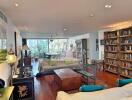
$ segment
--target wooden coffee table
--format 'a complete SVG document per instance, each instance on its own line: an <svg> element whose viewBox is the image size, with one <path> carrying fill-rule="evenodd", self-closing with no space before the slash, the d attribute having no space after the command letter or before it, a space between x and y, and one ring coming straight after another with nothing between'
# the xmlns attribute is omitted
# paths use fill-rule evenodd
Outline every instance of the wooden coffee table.
<svg viewBox="0 0 132 100"><path fill-rule="evenodd" d="M71 69L67 68L63 69L58 69L54 70L55 74L56 74L55 79L55 81L61 89L62 90L66 91L67 90L79 89L79 88L81 84L81 75L77 73Z"/></svg>

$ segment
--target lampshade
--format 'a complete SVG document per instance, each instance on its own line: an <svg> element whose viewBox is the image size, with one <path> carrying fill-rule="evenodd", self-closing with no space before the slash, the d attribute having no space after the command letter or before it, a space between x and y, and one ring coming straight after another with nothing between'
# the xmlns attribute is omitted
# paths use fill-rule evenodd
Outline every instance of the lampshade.
<svg viewBox="0 0 132 100"><path fill-rule="evenodd" d="M27 45L23 45L22 48L22 50L30 50L28 46Z"/></svg>
<svg viewBox="0 0 132 100"><path fill-rule="evenodd" d="M12 50L11 48L9 52L8 51L7 59L7 63L12 64L16 62L16 57L13 51Z"/></svg>

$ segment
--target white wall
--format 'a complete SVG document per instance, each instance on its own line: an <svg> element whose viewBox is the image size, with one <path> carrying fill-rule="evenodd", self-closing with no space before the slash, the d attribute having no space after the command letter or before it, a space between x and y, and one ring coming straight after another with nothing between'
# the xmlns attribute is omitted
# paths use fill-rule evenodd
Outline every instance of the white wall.
<svg viewBox="0 0 132 100"><path fill-rule="evenodd" d="M98 55L99 55L98 52L100 51L96 51L96 39L98 39L98 34L96 33L85 33L87 34L80 35L73 37L70 38L73 39L77 40L82 39L87 39L87 42L88 40L87 46L89 50L89 54L88 54L90 59L98 59L99 58Z"/></svg>
<svg viewBox="0 0 132 100"><path fill-rule="evenodd" d="M12 48L15 52L15 41L14 32L18 32L16 33L20 35L20 32L17 28L13 23L9 17L2 11L7 18L7 22L8 21L6 25L5 24L6 29L7 41L7 50L9 50L12 46ZM22 43L22 38L23 37L19 36L19 40L18 45L21 45Z"/></svg>
<svg viewBox="0 0 132 100"><path fill-rule="evenodd" d="M103 60L104 58L104 45L102 45L100 44L100 40L103 40L104 38L104 34L105 30L100 30L102 31L98 31L98 35L99 43L99 59Z"/></svg>
<svg viewBox="0 0 132 100"><path fill-rule="evenodd" d="M90 57L88 58L93 59L98 59L99 57L99 52L100 51L96 50L96 39L98 39L98 33L89 33L89 55Z"/></svg>

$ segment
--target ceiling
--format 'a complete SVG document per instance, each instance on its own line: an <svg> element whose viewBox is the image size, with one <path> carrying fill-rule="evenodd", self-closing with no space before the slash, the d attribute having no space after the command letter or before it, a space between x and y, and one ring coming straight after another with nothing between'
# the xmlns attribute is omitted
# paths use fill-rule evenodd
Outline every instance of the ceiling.
<svg viewBox="0 0 132 100"><path fill-rule="evenodd" d="M132 5L132 0L0 0L0 9L1 9L11 18L13 22L23 33L27 32L28 33L38 33L45 34L43 33L49 34L49 33L66 36L73 36L90 32L94 32L98 30L106 28L108 25L120 22L128 21L132 21L132 11L131 13ZM109 9L104 7L107 3L108 4L112 5L112 8ZM19 5L17 8L14 3L18 3ZM64 28L66 29L64 32Z"/></svg>

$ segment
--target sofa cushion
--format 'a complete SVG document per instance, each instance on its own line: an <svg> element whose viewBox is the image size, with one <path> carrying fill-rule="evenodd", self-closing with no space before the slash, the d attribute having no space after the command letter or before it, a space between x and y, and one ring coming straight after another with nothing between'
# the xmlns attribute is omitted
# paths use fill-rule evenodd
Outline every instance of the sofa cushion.
<svg viewBox="0 0 132 100"><path fill-rule="evenodd" d="M132 83L132 78L130 79L119 79L117 82L118 86L120 87L125 85L129 83Z"/></svg>
<svg viewBox="0 0 132 100"><path fill-rule="evenodd" d="M127 94L129 95L127 96L132 95L132 83L130 83L121 87L123 91L127 92L125 93Z"/></svg>
<svg viewBox="0 0 132 100"><path fill-rule="evenodd" d="M104 88L104 86L98 85L82 85L79 90L81 91L79 92L90 92L94 91L103 90Z"/></svg>
<svg viewBox="0 0 132 100"><path fill-rule="evenodd" d="M5 62L6 63L1 63L0 66L0 79L3 79L5 82L5 86L8 86L9 84L9 80L11 73L11 67Z"/></svg>
<svg viewBox="0 0 132 100"><path fill-rule="evenodd" d="M121 99L119 100L132 100L132 95L130 96L128 96Z"/></svg>
<svg viewBox="0 0 132 100"><path fill-rule="evenodd" d="M102 91L87 92L80 92L72 94L64 93L66 92L61 91L57 93L57 99L55 100L119 100L125 97L131 96L132 94L132 83L130 83L122 87L117 87L108 89L100 90ZM130 100L129 98L128 100Z"/></svg>

